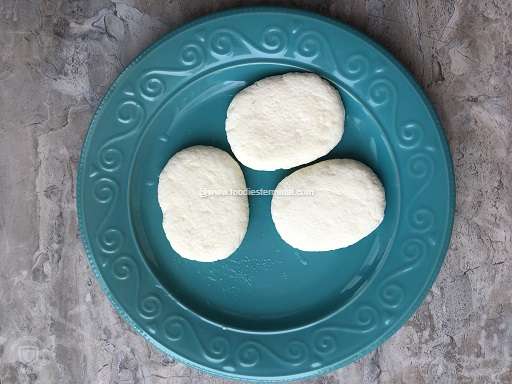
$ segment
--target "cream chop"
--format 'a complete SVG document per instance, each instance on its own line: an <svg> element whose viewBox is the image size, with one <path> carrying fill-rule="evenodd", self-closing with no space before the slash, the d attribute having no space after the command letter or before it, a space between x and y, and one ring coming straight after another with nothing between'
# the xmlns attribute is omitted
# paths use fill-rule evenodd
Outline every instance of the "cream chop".
<svg viewBox="0 0 512 384"><path fill-rule="evenodd" d="M283 75L267 77L240 91L233 99L228 108L225 127L228 141L235 156L243 164L253 169L267 171L290 168L311 162L325 155L335 147L341 139L344 129L345 110L339 93L329 82L312 73L288 73Z"/></svg>
<svg viewBox="0 0 512 384"><path fill-rule="evenodd" d="M244 176L237 162L227 153L214 147L206 146L193 146L180 151L169 160L160 175L158 189L158 199L163 215L163 230L172 247L178 254L187 259L205 262L211 262L229 257L240 245L245 235L249 217L249 209L247 196L243 194L229 195L225 192L232 190L245 190L246 186Z"/></svg>
<svg viewBox="0 0 512 384"><path fill-rule="evenodd" d="M383 220L386 202L384 188L375 173L363 163L349 159L335 159L321 162L298 170L282 180L275 189L271 205L272 218L279 234L283 240L293 247L305 251L327 251L347 247L359 241L375 230ZM286 195L283 191L299 191L306 196Z"/></svg>

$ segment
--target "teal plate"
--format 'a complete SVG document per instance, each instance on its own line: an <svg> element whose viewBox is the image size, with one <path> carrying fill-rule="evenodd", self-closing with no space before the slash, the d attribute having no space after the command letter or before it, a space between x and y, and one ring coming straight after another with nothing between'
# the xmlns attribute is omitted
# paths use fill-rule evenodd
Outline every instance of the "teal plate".
<svg viewBox="0 0 512 384"><path fill-rule="evenodd" d="M439 123L429 103L409 74L385 51L363 35L342 24L307 12L275 8L250 8L221 13L196 21L168 35L139 56L116 80L98 108L87 135L79 164L77 201L81 235L93 269L115 308L138 332L170 356L209 373L246 380L273 381L305 378L343 366L371 351L398 330L419 306L440 269L450 238L454 207L454 187L449 150ZM344 138L326 158L347 157L358 159L375 169L385 186L387 199L385 219L377 230L355 245L342 250L315 253L299 252L281 241L270 218L270 196L250 198L250 225L242 245L229 259L213 263L200 263L180 258L168 244L161 225L162 215L157 202L158 175L169 158L181 149L197 144L212 145L230 152L224 129L227 105L238 91L262 77L293 71L313 71L331 81L340 90L347 112ZM249 188L273 189L290 171L261 172L242 167Z"/></svg>

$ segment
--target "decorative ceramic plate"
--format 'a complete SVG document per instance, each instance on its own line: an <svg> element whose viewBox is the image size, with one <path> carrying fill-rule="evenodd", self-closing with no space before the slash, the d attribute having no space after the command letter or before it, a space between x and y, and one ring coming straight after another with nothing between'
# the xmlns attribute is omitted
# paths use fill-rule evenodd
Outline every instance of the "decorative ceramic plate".
<svg viewBox="0 0 512 384"><path fill-rule="evenodd" d="M97 110L86 138L79 165L77 200L81 234L92 268L117 311L142 335L167 354L201 370L231 378L272 381L305 378L346 365L368 353L397 331L419 306L438 273L450 239L454 206L454 187L450 155L440 124L421 90L406 71L390 55L366 37L344 25L310 13L278 8L253 8L220 13L192 23L168 35L139 56L116 80ZM385 185L387 200L385 219L376 231L350 248L318 253L296 251L281 240L271 220L269 196L251 197L249 230L239 249L228 259L213 263L201 263L183 259L174 252L164 235L157 198L158 174L171 156L185 147L200 144L216 146L229 152L224 126L228 104L237 92L260 78L292 71L312 71L331 81L341 93L347 113L343 141L325 158L346 157L359 159L373 168ZM242 167L249 189L272 189L291 171L261 172Z"/></svg>

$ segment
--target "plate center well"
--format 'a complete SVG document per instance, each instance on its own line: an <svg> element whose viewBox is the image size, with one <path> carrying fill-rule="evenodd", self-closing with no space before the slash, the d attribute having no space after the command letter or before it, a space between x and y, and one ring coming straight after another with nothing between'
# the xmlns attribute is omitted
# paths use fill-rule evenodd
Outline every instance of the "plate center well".
<svg viewBox="0 0 512 384"><path fill-rule="evenodd" d="M374 169L381 179L386 189L387 205L385 220L375 232L355 245L342 250L314 253L297 251L282 241L275 229L270 214L271 196L254 196L250 198L250 220L247 233L239 249L228 259L212 263L202 263L183 259L173 251L166 238L161 225L162 216L157 199L158 175L170 157L183 148L195 145L211 145L230 152L224 128L227 106L237 92L258 79L271 75L304 69L285 64L253 62L224 68L204 76L188 85L179 96L164 103L146 130L138 151L130 183L130 206L132 223L138 243L148 265L167 292L182 304L203 317L227 327L255 331L275 331L300 327L315 322L342 308L363 289L383 258L397 221L398 189L391 151L378 124L364 106L344 89L339 87L347 112L345 134L340 144L324 158L351 157L364 162ZM293 170L269 172L255 171L242 166L248 189L272 189Z"/></svg>

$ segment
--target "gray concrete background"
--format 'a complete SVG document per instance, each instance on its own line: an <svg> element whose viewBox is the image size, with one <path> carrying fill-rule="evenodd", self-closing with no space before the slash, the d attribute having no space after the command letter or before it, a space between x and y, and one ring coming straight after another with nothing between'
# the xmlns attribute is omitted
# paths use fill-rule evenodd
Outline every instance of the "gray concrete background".
<svg viewBox="0 0 512 384"><path fill-rule="evenodd" d="M168 359L131 330L114 311L92 276L77 233L75 202L75 177L81 144L93 110L113 79L142 49L168 31L199 16L233 6L259 4L300 6L345 21L376 39L395 54L425 88L441 117L453 155L457 185L457 207L455 225L450 250L440 275L422 307L400 331L377 350L351 366L307 383L512 383L512 238L512 152L512 2L507 0L478 1L428 0L260 1L46 0L0 0L0 383L174 383L225 383Z"/></svg>

